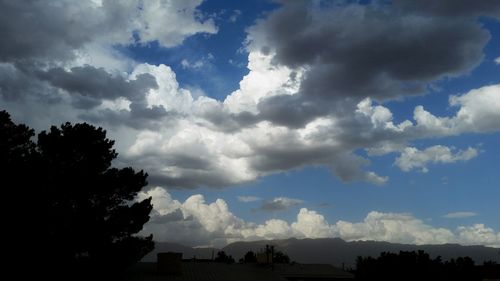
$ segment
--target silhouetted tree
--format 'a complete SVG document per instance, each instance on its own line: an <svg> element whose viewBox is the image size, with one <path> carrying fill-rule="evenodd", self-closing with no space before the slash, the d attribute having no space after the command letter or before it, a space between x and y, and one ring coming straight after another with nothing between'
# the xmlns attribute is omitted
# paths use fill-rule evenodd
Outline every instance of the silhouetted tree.
<svg viewBox="0 0 500 281"><path fill-rule="evenodd" d="M137 194L146 184L147 175L142 171L136 172L131 168L111 168L111 162L118 156L113 148L114 142L106 138L106 131L87 124L64 124L59 128L52 126L48 132L40 132L36 145L31 139L34 135L34 131L23 125L15 125L4 110L0 114L0 165L3 181L12 192L13 197L26 199L20 211L14 219L21 222L17 224L20 234L18 240L28 239L26 232L31 236L31 241L37 242L19 241L28 245L23 250L35 251L38 257L43 256L38 262L47 266L49 271L65 269L88 271L101 271L115 272L139 260L155 247L151 237L140 237L135 235L149 219L149 214L152 208L151 198L138 202L134 201ZM23 226L29 218L32 222Z"/></svg>
<svg viewBox="0 0 500 281"><path fill-rule="evenodd" d="M0 111L0 171L1 175L0 179L4 188L3 192L7 192L11 199L24 194L15 192L14 187L26 187L32 181L32 177L29 176L29 172L33 169L32 165L36 147L34 142L30 139L34 136L35 131L22 124L18 125L12 122L9 114L5 111Z"/></svg>
<svg viewBox="0 0 500 281"><path fill-rule="evenodd" d="M216 262L227 263L233 263L235 262L234 258L230 255L228 256L224 251L220 251L217 253L217 257L213 260Z"/></svg>
<svg viewBox="0 0 500 281"><path fill-rule="evenodd" d="M12 175L11 172L17 172L17 168L18 168L26 164L25 162L29 160L29 155L34 152L35 144L30 140L34 135L34 130L33 130L22 124L18 125L12 122L9 114L5 111L0 111L0 160L1 158L0 167L5 176Z"/></svg>
<svg viewBox="0 0 500 281"><path fill-rule="evenodd" d="M383 252L378 258L366 257L358 257L356 261L356 271L355 275L357 280L481 280L474 266L474 262L469 257L453 259L443 263L440 256L435 259L431 259L428 254L420 250L417 252L410 252L400 251L399 254Z"/></svg>
<svg viewBox="0 0 500 281"><path fill-rule="evenodd" d="M2 214L4 229L11 229L11 231L6 231L7 237L4 237L4 243L8 243L7 252L3 253L7 260L15 261L9 266L5 268L18 268L17 262L23 259L26 251L32 249L31 245L26 245L29 241L37 238L33 231L39 229L38 223L42 217L37 216L38 212L32 212L35 208L34 203L36 203L36 194L30 194L30 190L33 185L34 177L32 172L34 169L32 160L35 152L35 144L31 139L34 135L34 131L26 126L15 124L11 119L9 114L5 111L0 111L0 178L2 190ZM32 227L26 227L29 223Z"/></svg>
<svg viewBox="0 0 500 281"><path fill-rule="evenodd" d="M242 259L242 262L247 263L256 263L257 261L256 254L252 251L248 251L244 256Z"/></svg>
<svg viewBox="0 0 500 281"><path fill-rule="evenodd" d="M275 263L286 263L286 264L290 263L290 259L289 256L284 253L280 251L276 251L274 254L273 261Z"/></svg>

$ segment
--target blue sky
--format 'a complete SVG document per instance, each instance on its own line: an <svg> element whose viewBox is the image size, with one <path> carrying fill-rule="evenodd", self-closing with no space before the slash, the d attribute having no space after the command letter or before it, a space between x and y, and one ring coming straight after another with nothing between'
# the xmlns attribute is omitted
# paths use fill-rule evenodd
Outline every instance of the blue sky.
<svg viewBox="0 0 500 281"><path fill-rule="evenodd" d="M138 197L153 196L154 214L142 233L153 233L156 240L177 242L193 246L208 245L222 246L232 241L297 237L340 237L347 240L370 240L422 244L456 243L500 246L500 173L500 4L489 1L448 0L435 4L405 0L383 1L218 1L214 0L168 1L84 1L78 4L61 0L55 5L1 3L6 26L0 46L0 108L9 111L15 120L40 130L67 121L92 123L106 128L120 155L115 165L147 170L150 176L149 185ZM34 10L32 19L15 16ZM41 23L35 31L31 20Z"/></svg>

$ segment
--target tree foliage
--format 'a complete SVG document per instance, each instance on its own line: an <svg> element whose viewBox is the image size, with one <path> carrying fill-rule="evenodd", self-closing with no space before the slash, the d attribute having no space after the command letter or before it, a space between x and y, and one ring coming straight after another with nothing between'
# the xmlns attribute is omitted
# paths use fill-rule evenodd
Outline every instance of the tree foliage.
<svg viewBox="0 0 500 281"><path fill-rule="evenodd" d="M247 263L256 263L257 261L256 255L253 251L249 251L243 256L242 261L242 262Z"/></svg>
<svg viewBox="0 0 500 281"><path fill-rule="evenodd" d="M273 261L275 263L283 263L287 264L290 263L290 259L288 255L280 251L276 251L274 254Z"/></svg>
<svg viewBox="0 0 500 281"><path fill-rule="evenodd" d="M19 169L28 167L28 162L35 150L35 145L31 139L34 135L34 130L31 129L24 125L18 125L12 122L9 114L5 111L0 111L0 168L6 180L10 177L14 178L20 172Z"/></svg>
<svg viewBox="0 0 500 281"><path fill-rule="evenodd" d="M472 280L481 280L481 276L479 275L472 259L468 257L461 257L443 262L439 256L432 260L429 255L423 251L419 250L418 252L410 251L412 252L400 251L399 254L384 252L377 258L367 257L358 257L356 261L356 279L359 280Z"/></svg>
<svg viewBox="0 0 500 281"><path fill-rule="evenodd" d="M141 237L136 235L149 219L149 214L152 208L151 198L139 202L135 201L136 194L147 184L147 174L142 171L136 172L131 168L111 168L112 162L118 155L113 148L114 142L106 137L106 131L88 124L64 124L60 127L51 126L50 130L39 133L37 142L33 142L34 131L26 126L13 123L8 113L3 110L0 114L0 165L3 181L11 192L12 197L23 198L25 203L14 218L21 242L27 245L24 249L43 253L45 266L72 269L117 271L137 261L154 248L152 237ZM32 223L25 225L26 219L33 219Z"/></svg>
<svg viewBox="0 0 500 281"><path fill-rule="evenodd" d="M217 252L217 255L214 260L215 262L226 263L231 264L235 262L234 258L230 255L227 255L224 251L221 251Z"/></svg>

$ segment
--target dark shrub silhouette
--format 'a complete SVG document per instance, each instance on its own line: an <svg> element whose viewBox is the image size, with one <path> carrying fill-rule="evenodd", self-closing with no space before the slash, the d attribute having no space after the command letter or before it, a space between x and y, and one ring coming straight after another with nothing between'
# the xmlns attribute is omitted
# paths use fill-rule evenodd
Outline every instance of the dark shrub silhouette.
<svg viewBox="0 0 500 281"><path fill-rule="evenodd" d="M111 163L118 155L112 147L115 142L106 138L106 131L87 124L64 124L59 128L52 126L48 132L40 132L37 143L30 140L34 135L34 131L23 125L17 125L12 122L8 113L3 110L0 114L0 164L2 180L11 197L25 199L22 206L16 205L12 219L18 233L16 238L22 247L18 250L21 258L29 258L30 253L35 254L37 260L35 265L48 274L65 271L91 274L99 272L113 274L138 261L155 246L151 235L147 237L135 236L149 219L149 214L152 208L151 198L138 202L133 201L136 195L146 184L147 175L142 171L136 172L131 168L116 169L111 167Z"/></svg>
<svg viewBox="0 0 500 281"><path fill-rule="evenodd" d="M269 256L273 255L273 258L270 260L274 263L286 263L286 264L290 263L290 259L289 256L284 253L280 251L278 251L274 252L273 246L267 248ZM253 251L249 251L238 261L241 263L256 263L257 261L257 256Z"/></svg>
<svg viewBox="0 0 500 281"><path fill-rule="evenodd" d="M244 256L242 260L242 262L247 263L256 263L257 261L256 254L252 251L248 251Z"/></svg>
<svg viewBox="0 0 500 281"><path fill-rule="evenodd" d="M234 258L230 255L229 256L223 251L219 251L217 254L216 258L214 260L215 262L226 263L231 264L235 262Z"/></svg>
<svg viewBox="0 0 500 281"><path fill-rule="evenodd" d="M357 280L468 280L473 281L482 279L475 267L472 259L468 257L459 258L444 262L438 257L432 260L428 254L420 250L417 252L410 252L400 251L399 254L383 252L378 258L366 257L358 257L356 261L356 270L355 275Z"/></svg>
<svg viewBox="0 0 500 281"><path fill-rule="evenodd" d="M273 262L276 263L286 263L286 264L290 263L290 259L289 256L284 253L280 251L276 251L274 254Z"/></svg>

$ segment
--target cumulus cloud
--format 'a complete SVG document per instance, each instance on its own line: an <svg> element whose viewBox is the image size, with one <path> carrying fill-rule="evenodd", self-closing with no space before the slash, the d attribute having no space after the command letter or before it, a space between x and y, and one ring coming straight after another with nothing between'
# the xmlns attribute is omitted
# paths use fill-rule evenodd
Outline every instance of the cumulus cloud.
<svg viewBox="0 0 500 281"><path fill-rule="evenodd" d="M111 44L131 44L138 40L141 44L157 40L161 46L170 47L180 44L187 37L200 32L212 34L218 32L212 19L201 20L202 15L195 8L201 4L202 0L164 2L156 0L139 1L135 0L119 1L80 1L76 4L72 1L60 0L52 5L36 2L24 2L1 1L1 22L4 27L1 34L3 41L0 47L0 59L5 60L25 61L32 59L58 60L78 56L78 52L86 45L95 41ZM138 36L133 38L134 33ZM30 36L19 36L25 34Z"/></svg>
<svg viewBox="0 0 500 281"><path fill-rule="evenodd" d="M478 215L478 214L474 212L463 211L461 212L452 212L444 215L443 217L446 218L456 219L463 218L468 218L473 217Z"/></svg>
<svg viewBox="0 0 500 281"><path fill-rule="evenodd" d="M366 240L387 241L400 243L421 244L437 244L448 243L455 240L455 236L450 230L443 228L436 228L424 223L422 220L416 218L409 214L391 213L384 213L373 211L366 216L363 222L358 223L354 223L342 221L338 221L335 225L338 230L341 237L347 240Z"/></svg>
<svg viewBox="0 0 500 281"><path fill-rule="evenodd" d="M42 103L65 103L77 109L88 109L98 106L105 100L125 98L132 102L138 114L152 114L142 100L145 93L156 86L153 75L148 74L141 75L129 80L128 73L138 64L120 52L114 47L148 43L156 40L162 47L172 47L178 45L187 37L197 33L215 34L217 30L212 19L206 17L195 8L201 4L201 0L174 2L164 2L157 0L138 1L134 0L120 1L80 1L76 4L71 1L61 0L48 5L34 1L22 2L0 1L0 22L4 27L1 32L0 58L2 77L1 95L5 101L17 100L21 102L35 99ZM156 108L155 118L165 115L160 108Z"/></svg>
<svg viewBox="0 0 500 281"><path fill-rule="evenodd" d="M404 149L400 156L396 159L395 164L403 171L407 172L413 169L421 169L422 172L428 172L427 164L430 163L436 164L437 163L453 163L459 161L467 161L477 156L479 152L475 149L470 147L465 150L460 150L455 153L448 147L440 145L436 145L422 150L412 147L408 147Z"/></svg>
<svg viewBox="0 0 500 281"><path fill-rule="evenodd" d="M319 238L332 237L336 236L336 231L326 220L323 215L319 214L315 211L306 209L307 208L301 208L297 216L296 221L291 224L291 227L298 232L301 236L309 238Z"/></svg>
<svg viewBox="0 0 500 281"><path fill-rule="evenodd" d="M472 226L461 226L457 228L459 242L460 241L465 244L475 245L487 245L495 247L500 247L500 232L496 232L491 228L487 227L483 224L475 224Z"/></svg>
<svg viewBox="0 0 500 281"><path fill-rule="evenodd" d="M500 57L497 57L495 60L496 65L497 64L500 64Z"/></svg>
<svg viewBox="0 0 500 281"><path fill-rule="evenodd" d="M151 196L154 210L152 219L145 225L143 233L153 233L155 241L164 241L177 242L192 246L203 245L223 246L233 241L287 238L291 237L304 238L314 238L339 237L347 241L366 240L386 241L395 243L426 244L459 243L467 245L478 244L500 247L500 233L482 224L475 224L471 226L460 226L455 231L430 225L410 214L398 213L386 213L374 211L368 213L363 222L351 222L340 220L334 223L329 223L323 215L315 211L304 208L300 209L294 221L290 223L280 219L270 219L260 224L246 221L234 215L225 201L217 198L214 202L207 203L202 195L198 194L192 195L183 202L173 199L165 189L158 187L138 194L139 199L146 198Z"/></svg>
<svg viewBox="0 0 500 281"><path fill-rule="evenodd" d="M96 68L88 65L81 67L74 67L67 71L61 68L53 68L47 71L37 73L39 78L48 82L53 86L71 93L79 95L75 100L87 99L89 107L98 106L102 100L113 100L120 97L124 97L133 102L143 103L144 98L144 94L147 90L158 87L155 78L150 74L143 74L136 76L134 80L129 80L124 77L116 75L112 75L102 68Z"/></svg>
<svg viewBox="0 0 500 281"><path fill-rule="evenodd" d="M483 48L490 37L486 29L477 23L477 16L494 16L497 4L483 4L450 21L447 1L441 6L424 8L400 1L393 6L364 5L338 4L316 6L313 2L299 1L285 2L247 30L248 74L241 79L239 88L220 101L195 92L180 85L172 68L163 64L155 65L133 61L115 47L157 41L161 47L177 46L187 37L197 33L214 34L218 30L212 20L197 9L202 0L165 2L157 0L143 1L80 1L76 4L61 0L55 5L44 5L38 2L0 1L0 17L2 41L0 45L0 106L7 109L18 119L40 129L66 121L76 122L89 121L107 128L111 138L116 138L120 164L140 167L148 171L150 183L174 188L223 187L250 182L267 175L313 166L324 166L343 181L364 181L380 185L390 180L370 166L370 157L395 152L402 154L398 159L406 169L423 169L432 163L448 163L474 157L474 149L444 152L441 159L414 159L426 154L426 150L410 155L406 151L414 140L472 133L500 131L500 85L485 86L450 98L450 105L458 110L454 116L437 116L417 105L412 120L395 123L392 111L383 104L384 100L423 93L430 84L444 77L453 77L466 73L481 61ZM185 58L184 67L199 67L212 60L207 56L203 58ZM357 153L361 149L367 150L367 155ZM31 11L34 17L22 18Z"/></svg>
<svg viewBox="0 0 500 281"><path fill-rule="evenodd" d="M277 211L286 210L291 207L296 206L303 203L304 202L303 200L284 197L277 197L270 201L263 202L259 209L263 211Z"/></svg>
<svg viewBox="0 0 500 281"><path fill-rule="evenodd" d="M329 167L334 175L345 181L361 180L376 184L384 184L389 178L366 169L369 165L369 160L354 153L356 149L363 148L369 150L369 155L381 155L393 152L403 153L396 162L406 169L422 169L433 163L448 163L470 159L478 153L474 148L458 151L438 145L433 148L440 151L442 158L433 159L432 151L418 150L411 154L407 145L412 140L435 136L444 136L468 132L496 131L499 109L497 92L500 85L486 86L449 99L459 109L453 117L438 117L417 107L412 121L406 120L398 124L394 123L392 113L388 108L377 104L370 99L363 99L350 111L343 108L344 116L331 116L315 119L302 128L289 128L265 121L234 131L221 130L206 118L211 114L240 114L245 107L239 103L256 105L253 94L264 95L270 88L270 84L262 83L257 79L276 79L281 75L273 76L281 71L288 74L282 76L282 83L275 82L274 87L278 89L291 78L288 70L264 69L272 63L264 55L251 55L251 65L261 65L256 72L252 71L244 78L242 83L258 72L262 72L262 78L255 78L251 91L244 86L221 102L204 96L194 97L189 90L180 87L171 68L164 65L157 66L145 64L137 65L134 70L122 83L131 83L149 75L156 81L157 87L144 88L142 95L143 103L133 102L122 97L109 101L105 100L92 111L85 112L85 119L111 126L111 131L120 141L121 160L127 165L140 166L148 171L151 183L180 188L194 188L200 186L224 186L244 183L272 173L286 171L312 165L323 165ZM123 124L135 129L115 129ZM73 114L79 111L66 109ZM241 93L246 98L238 98ZM421 158L426 155L432 158Z"/></svg>
<svg viewBox="0 0 500 281"><path fill-rule="evenodd" d="M137 21L138 29L137 29L140 40L145 42L157 40L162 46L169 47L179 45L186 38L197 33L215 34L218 31L212 19L205 16L196 9L204 0L174 1L165 2L160 0L150 0L133 4L137 7L141 7Z"/></svg>
<svg viewBox="0 0 500 281"><path fill-rule="evenodd" d="M465 0L449 1L418 1L396 0L389 4L373 1L368 5L349 4L344 1L327 3L303 1L287 1L257 21L247 33L248 73L240 81L239 88L220 101L197 93L180 85L172 68L163 64L154 65L135 61L120 51L120 47L157 42L160 47L178 47L187 37L201 33L208 35L218 33L214 21L197 9L203 0L175 1L145 0L109 1L78 1L58 0L49 5L41 1L0 1L0 106L7 109L19 120L39 129L67 121L76 122L89 121L107 128L111 138L117 139L118 164L144 168L149 174L148 182L172 188L222 187L250 182L267 175L312 166L324 166L343 181L365 181L381 185L390 179L371 170L369 157L391 153L402 153L395 161L403 170L424 169L430 164L465 161L477 156L477 149L456 150L437 144L421 151L412 147L410 142L421 139L500 131L500 84L495 84L473 89L464 94L451 96L449 102L456 113L451 116L438 116L419 106L414 109L413 119L395 123L393 114L383 101L427 93L428 87L438 80L466 74L482 61L484 47L491 35L476 19L480 16L498 17L498 2ZM222 198L208 204L202 195L193 195L183 202L173 199L163 188L154 188L138 196L153 197L153 218L144 231L153 232L158 240L174 239L193 245L220 245L230 241L294 237L339 237L349 240L366 239L411 243L437 243L457 241L465 244L484 243L499 245L498 233L483 225L463 226L454 231L433 227L410 215L372 212L361 222L328 222L324 216L313 210L301 208L294 222L274 219L258 224L236 217ZM299 204L298 199L277 198L268 202L268 209L287 208ZM196 69L212 61L208 56L203 58L187 58L182 65ZM361 149L367 150L367 156L357 153Z"/></svg>
<svg viewBox="0 0 500 281"><path fill-rule="evenodd" d="M393 0L393 3L399 8L412 12L420 14L429 15L450 17L454 18L459 17L466 17L489 16L491 17L500 18L500 5L496 1L484 0L444 0L440 1L426 0L419 1L405 0Z"/></svg>
<svg viewBox="0 0 500 281"><path fill-rule="evenodd" d="M321 108L321 104L343 101L347 98L358 101L366 97L370 97L380 100L425 93L428 84L444 77L452 77L468 72L482 60L482 50L489 38L488 32L480 27L474 18L464 18L453 20L429 13L408 15L415 9L388 6L327 3L300 1L292 1L285 4L249 29L248 42L248 49L253 51L264 50L272 55L274 63L295 69L300 68L305 69L298 94L296 106L306 112L311 103ZM491 15L487 5L496 7L499 5L489 2L477 9L475 15ZM283 95L282 100L271 100L270 106L280 108L281 103L289 103L291 97ZM316 110L315 115L324 115L329 107L322 110ZM442 48L445 42L452 42L453 48ZM455 4L448 1L442 7L449 7ZM291 24L298 28L290 29ZM301 118L312 118L306 115Z"/></svg>
<svg viewBox="0 0 500 281"><path fill-rule="evenodd" d="M457 96L454 95L450 96L449 102L451 106L459 108L454 117L438 117L425 110L422 106L417 106L414 111L414 118L417 123L417 128L419 132L428 136L444 136L457 135L462 133L471 132L479 133L486 132L491 132L500 130L500 122L498 122L500 115L500 84L495 84L472 90L465 94Z"/></svg>

